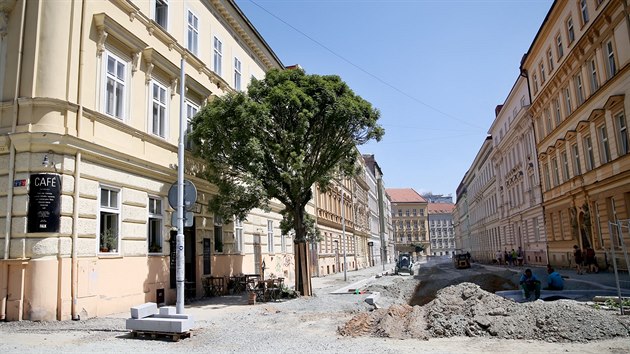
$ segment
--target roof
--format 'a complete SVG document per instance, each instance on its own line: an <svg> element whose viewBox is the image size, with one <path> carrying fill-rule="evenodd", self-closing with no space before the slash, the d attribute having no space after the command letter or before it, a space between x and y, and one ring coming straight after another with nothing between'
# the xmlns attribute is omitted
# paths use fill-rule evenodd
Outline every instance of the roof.
<svg viewBox="0 0 630 354"><path fill-rule="evenodd" d="M390 197L392 203L427 203L426 199L419 195L414 189L410 188L386 188L386 192Z"/></svg>
<svg viewBox="0 0 630 354"><path fill-rule="evenodd" d="M428 206L428 213L430 214L451 213L454 211L455 205L450 203L429 203Z"/></svg>

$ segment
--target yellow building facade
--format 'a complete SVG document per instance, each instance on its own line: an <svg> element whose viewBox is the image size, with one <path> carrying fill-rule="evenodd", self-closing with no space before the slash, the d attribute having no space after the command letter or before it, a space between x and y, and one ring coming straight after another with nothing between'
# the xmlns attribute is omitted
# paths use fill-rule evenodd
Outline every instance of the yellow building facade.
<svg viewBox="0 0 630 354"><path fill-rule="evenodd" d="M627 228L619 239L612 231L609 224L630 219L630 149L628 137L628 112L630 107L630 21L627 2L616 0L599 0L595 1L558 1L554 3L522 63L522 71L528 78L532 100L530 112L534 122L537 149L542 181L544 214L548 249L548 262L557 266L573 265L573 246L595 249L600 268L612 263L611 246L620 250L620 240L630 245ZM618 255L617 262L627 269L624 259Z"/></svg>
<svg viewBox="0 0 630 354"><path fill-rule="evenodd" d="M132 306L149 301L175 303L173 209L166 198L176 178L180 111L189 119L212 97L234 90L244 90L251 78L263 78L267 70L284 66L232 0L182 1L46 1L0 0L0 320L57 320L85 318L126 311ZM199 163L186 152L186 176L197 188L197 200L188 216L185 234L187 295L195 297L203 296L202 278L261 272L262 264L266 266L265 274L293 279L294 266L292 240L280 232L280 203L271 204L271 211L253 210L246 220L225 223L207 211L207 204L216 188L193 175ZM182 65L185 74L183 108L180 103Z"/></svg>

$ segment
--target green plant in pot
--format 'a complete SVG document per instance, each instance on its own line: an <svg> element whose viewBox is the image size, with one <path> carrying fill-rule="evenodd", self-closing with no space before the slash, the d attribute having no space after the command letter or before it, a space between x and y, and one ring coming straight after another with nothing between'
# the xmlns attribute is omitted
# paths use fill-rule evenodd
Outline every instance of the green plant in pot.
<svg viewBox="0 0 630 354"><path fill-rule="evenodd" d="M118 235L115 230L111 228L107 228L101 233L100 240L100 252L116 252L117 248L118 240Z"/></svg>

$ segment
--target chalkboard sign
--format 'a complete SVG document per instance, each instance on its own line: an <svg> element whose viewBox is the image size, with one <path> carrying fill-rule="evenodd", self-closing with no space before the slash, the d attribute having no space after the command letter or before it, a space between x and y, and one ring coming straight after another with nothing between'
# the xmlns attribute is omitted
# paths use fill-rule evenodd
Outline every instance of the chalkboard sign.
<svg viewBox="0 0 630 354"><path fill-rule="evenodd" d="M204 238L203 241L203 274L206 275L211 274L211 265L210 261L211 255L211 240L208 238Z"/></svg>
<svg viewBox="0 0 630 354"><path fill-rule="evenodd" d="M46 232L56 233L60 231L60 213L61 191L61 179L59 174L43 173L30 175L27 232L31 233Z"/></svg>

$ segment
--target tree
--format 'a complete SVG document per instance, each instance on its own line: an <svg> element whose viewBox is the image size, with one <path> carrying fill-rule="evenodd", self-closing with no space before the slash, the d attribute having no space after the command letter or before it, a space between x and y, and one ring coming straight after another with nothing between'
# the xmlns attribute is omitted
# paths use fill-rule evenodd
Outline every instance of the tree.
<svg viewBox="0 0 630 354"><path fill-rule="evenodd" d="M253 80L246 92L233 92L213 99L193 119L191 136L195 155L207 162L202 176L218 187L218 193L211 198L209 205L211 210L226 219L233 217L243 219L252 208L259 207L265 208L273 197L284 205L281 227L283 233L294 232L295 272L295 288L304 295L312 295L307 242L316 238L314 219L306 213L305 207L312 198L312 187L316 184L326 190L335 174L342 173L349 177L356 174L357 146L365 143L372 139L380 140L385 131L377 122L380 114L370 103L358 96L337 76L307 75L302 69L270 70L263 80Z"/></svg>

